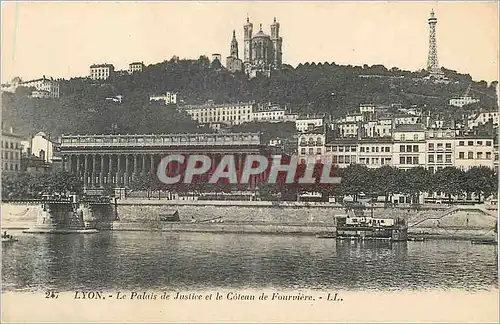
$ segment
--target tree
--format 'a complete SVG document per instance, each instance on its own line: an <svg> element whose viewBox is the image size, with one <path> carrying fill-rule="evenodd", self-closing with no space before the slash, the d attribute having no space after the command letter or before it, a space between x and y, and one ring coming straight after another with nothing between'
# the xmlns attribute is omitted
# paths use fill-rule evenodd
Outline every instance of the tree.
<svg viewBox="0 0 500 324"><path fill-rule="evenodd" d="M482 195L485 198L496 192L497 182L495 171L487 167L483 166L478 167L473 167L465 173L464 191L468 193L475 193L478 197L478 201L481 202Z"/></svg>
<svg viewBox="0 0 500 324"><path fill-rule="evenodd" d="M356 164L352 164L342 171L342 181L340 187L340 192L344 195L352 195L355 202L359 201L358 200L358 196L362 193L370 191L370 187L373 182L370 178L370 173L368 169L365 165Z"/></svg>
<svg viewBox="0 0 500 324"><path fill-rule="evenodd" d="M452 167L447 167L437 171L434 175L432 179L433 183L433 189L438 192L441 192L447 195L450 200L452 195L457 195L461 194L464 190L465 186L465 175L463 171L459 169Z"/></svg>
<svg viewBox="0 0 500 324"><path fill-rule="evenodd" d="M2 197L6 197L12 199L18 199L39 198L45 194L51 195L54 194L82 194L83 190L83 183L77 176L67 172L62 171L48 174L40 174L20 173L13 175L2 174Z"/></svg>
<svg viewBox="0 0 500 324"><path fill-rule="evenodd" d="M394 167L387 165L385 165L372 171L373 183L373 191L377 193L385 196L385 201L387 202L392 200L391 197L394 194L399 192L398 183L398 178L401 177L401 170Z"/></svg>
<svg viewBox="0 0 500 324"><path fill-rule="evenodd" d="M417 202L419 194L424 192L428 192L432 190L431 172L427 170L421 167L412 168L404 171L406 180L407 181L406 186L402 192L409 194L414 202Z"/></svg>

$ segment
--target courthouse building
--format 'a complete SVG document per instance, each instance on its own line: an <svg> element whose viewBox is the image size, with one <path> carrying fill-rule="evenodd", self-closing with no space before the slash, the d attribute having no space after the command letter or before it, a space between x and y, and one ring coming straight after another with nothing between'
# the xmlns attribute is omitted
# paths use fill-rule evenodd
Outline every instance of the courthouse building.
<svg viewBox="0 0 500 324"><path fill-rule="evenodd" d="M63 167L68 171L78 175L84 182L86 188L102 188L107 184L125 187L136 177L156 173L156 169L162 157L172 154L204 154L212 157L212 166L216 165L223 154L231 154L235 156L237 168L241 168L246 154L267 154L267 150L261 139L260 133L230 133L228 134L166 134L132 135L63 135L61 139L60 152L63 159ZM259 180L255 178L251 181L255 183Z"/></svg>

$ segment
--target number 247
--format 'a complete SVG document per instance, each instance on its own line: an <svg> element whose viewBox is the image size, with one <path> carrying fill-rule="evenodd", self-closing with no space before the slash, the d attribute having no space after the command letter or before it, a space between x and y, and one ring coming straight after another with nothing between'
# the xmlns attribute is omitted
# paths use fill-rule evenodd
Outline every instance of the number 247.
<svg viewBox="0 0 500 324"><path fill-rule="evenodd" d="M56 299L58 298L59 294L60 293L52 291L49 291L45 292L45 298Z"/></svg>

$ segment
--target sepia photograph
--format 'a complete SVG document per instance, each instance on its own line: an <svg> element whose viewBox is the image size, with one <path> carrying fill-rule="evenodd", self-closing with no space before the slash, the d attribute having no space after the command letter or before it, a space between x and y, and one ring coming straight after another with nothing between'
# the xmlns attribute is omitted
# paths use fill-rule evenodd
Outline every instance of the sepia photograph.
<svg viewBox="0 0 500 324"><path fill-rule="evenodd" d="M1 6L1 251L1 322L61 322L343 322L499 322L498 260L499 136L499 1L137 1L2 1Z"/></svg>

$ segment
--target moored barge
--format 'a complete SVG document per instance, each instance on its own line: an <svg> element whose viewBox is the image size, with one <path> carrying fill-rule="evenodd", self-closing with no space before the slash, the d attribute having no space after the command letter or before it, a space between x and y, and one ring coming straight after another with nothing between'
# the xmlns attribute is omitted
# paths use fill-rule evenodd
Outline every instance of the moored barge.
<svg viewBox="0 0 500 324"><path fill-rule="evenodd" d="M400 218L393 219L391 218L377 218L365 216L341 216L336 218L336 237L339 239L344 239L348 238L353 239L382 239L394 241L407 241L408 238L407 233L407 225L404 219Z"/></svg>

